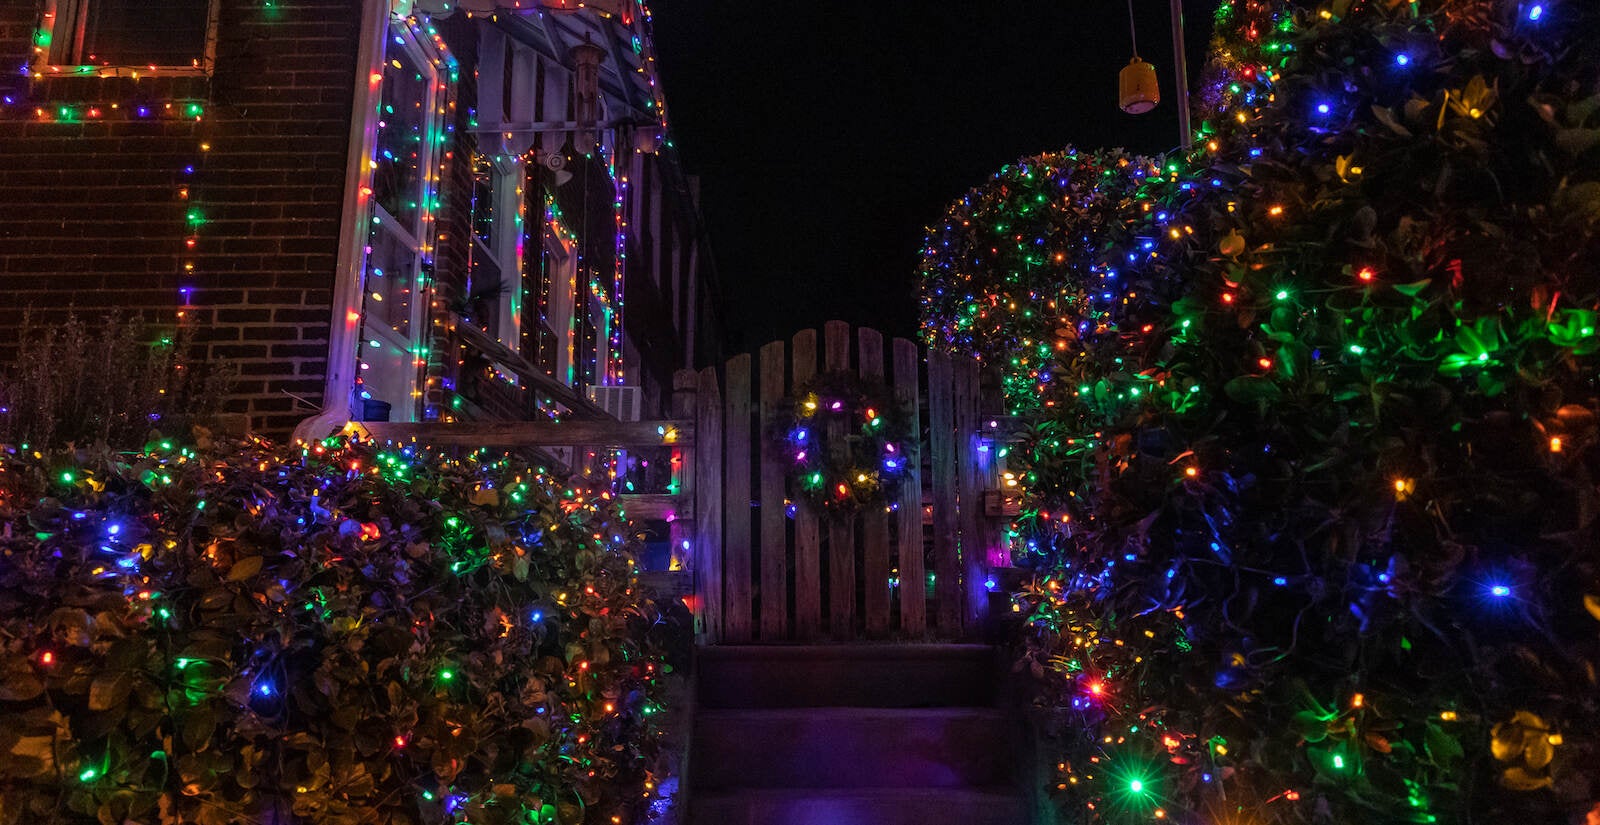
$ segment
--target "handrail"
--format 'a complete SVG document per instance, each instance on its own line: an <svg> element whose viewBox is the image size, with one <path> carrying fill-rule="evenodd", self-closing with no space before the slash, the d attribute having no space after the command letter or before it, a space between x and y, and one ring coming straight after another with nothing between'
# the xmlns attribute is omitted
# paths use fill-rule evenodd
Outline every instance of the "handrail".
<svg viewBox="0 0 1600 825"><path fill-rule="evenodd" d="M566 385L548 375L536 365L457 314L452 312L450 316L451 324L450 331L459 335L465 342L554 400L572 411L576 416L603 420L612 418L609 414Z"/></svg>
<svg viewBox="0 0 1600 825"><path fill-rule="evenodd" d="M695 437L695 421L671 419L633 422L610 420L526 421L476 421L452 423L415 423L361 422L357 425L373 438L399 443L408 442L424 443L435 446L632 448L658 446L691 446Z"/></svg>

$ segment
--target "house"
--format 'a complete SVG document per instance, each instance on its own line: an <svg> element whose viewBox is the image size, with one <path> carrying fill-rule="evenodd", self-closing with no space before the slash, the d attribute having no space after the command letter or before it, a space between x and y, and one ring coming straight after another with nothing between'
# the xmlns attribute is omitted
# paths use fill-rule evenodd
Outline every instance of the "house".
<svg viewBox="0 0 1600 825"><path fill-rule="evenodd" d="M16 210L0 231L0 358L13 346L25 310L41 319L135 310L153 322L189 325L206 358L235 365L241 377L228 407L268 435L313 434L351 420L428 421L533 419L564 409L663 412L674 371L720 358L717 286L696 202L695 180L683 172L672 145L645 5L632 0L0 0L0 190Z"/></svg>

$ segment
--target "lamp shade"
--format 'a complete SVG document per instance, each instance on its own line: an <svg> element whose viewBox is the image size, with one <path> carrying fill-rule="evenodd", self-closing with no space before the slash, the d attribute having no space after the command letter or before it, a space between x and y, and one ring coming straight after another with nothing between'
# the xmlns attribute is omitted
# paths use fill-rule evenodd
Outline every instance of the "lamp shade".
<svg viewBox="0 0 1600 825"><path fill-rule="evenodd" d="M1156 72L1153 65L1136 56L1121 71L1119 77L1119 107L1130 114L1140 114L1150 111L1160 102L1160 95Z"/></svg>

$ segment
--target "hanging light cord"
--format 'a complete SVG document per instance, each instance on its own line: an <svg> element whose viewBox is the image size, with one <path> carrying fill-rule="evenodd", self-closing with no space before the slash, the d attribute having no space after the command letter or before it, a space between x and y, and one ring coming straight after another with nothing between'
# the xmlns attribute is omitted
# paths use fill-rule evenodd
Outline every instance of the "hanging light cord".
<svg viewBox="0 0 1600 825"><path fill-rule="evenodd" d="M1130 38L1132 44L1134 58L1138 58L1137 42L1134 18L1133 0L1127 0L1129 18Z"/></svg>

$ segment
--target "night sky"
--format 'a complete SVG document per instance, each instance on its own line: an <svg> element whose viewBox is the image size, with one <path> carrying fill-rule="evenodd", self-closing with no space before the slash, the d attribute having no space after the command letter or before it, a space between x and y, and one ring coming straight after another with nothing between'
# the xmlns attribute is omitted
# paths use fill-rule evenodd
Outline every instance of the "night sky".
<svg viewBox="0 0 1600 825"><path fill-rule="evenodd" d="M688 171L702 179L702 203L724 293L732 352L744 351L835 317L908 337L916 328L915 268L924 227L940 219L947 204L1017 157L1074 145L1084 148L1120 146L1143 152L1165 151L1178 142L1166 0L1135 0L1141 56L1160 72L1163 102L1141 117L1117 109L1117 74L1130 57L1126 0L765 0L656 0L652 5L657 48L675 139ZM1203 58L1214 1L1184 0L1191 76Z"/></svg>

